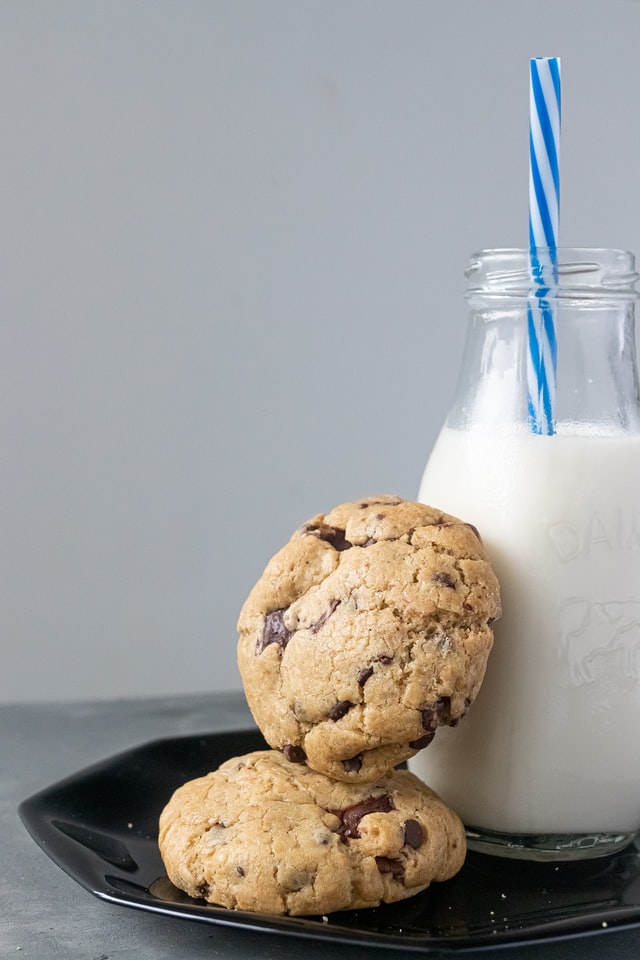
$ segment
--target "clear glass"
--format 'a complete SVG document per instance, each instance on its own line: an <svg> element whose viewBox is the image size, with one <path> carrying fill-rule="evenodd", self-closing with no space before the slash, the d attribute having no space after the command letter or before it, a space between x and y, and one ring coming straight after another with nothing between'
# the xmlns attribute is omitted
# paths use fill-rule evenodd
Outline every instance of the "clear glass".
<svg viewBox="0 0 640 960"><path fill-rule="evenodd" d="M634 321L636 275L633 256L623 250L560 249L546 297L554 315L557 340L557 372L552 435L535 434L529 415L527 397L528 309L540 294L525 250L488 250L474 256L467 271L469 312L467 337L457 389L449 414L425 468L418 498L478 526L501 583L503 610L482 689L465 719L455 728L441 728L432 744L411 761L410 767L449 802L467 824L469 847L502 856L541 860L573 859L606 855L630 844L640 827L640 411Z"/></svg>

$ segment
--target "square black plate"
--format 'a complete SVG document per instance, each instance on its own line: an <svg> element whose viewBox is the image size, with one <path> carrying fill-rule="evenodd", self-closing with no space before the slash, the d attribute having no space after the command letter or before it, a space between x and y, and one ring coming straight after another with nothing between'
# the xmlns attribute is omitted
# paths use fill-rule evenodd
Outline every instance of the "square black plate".
<svg viewBox="0 0 640 960"><path fill-rule="evenodd" d="M42 849L68 874L93 894L113 903L204 922L303 937L416 951L480 949L508 943L583 935L608 929L640 925L640 853L635 845L614 856L572 865L522 863L471 853L458 876L402 902L373 909L302 918L231 911L189 898L167 880L157 846L157 821L174 788L219 766L224 760L267 746L256 729L226 733L172 738L150 742L95 764L23 801L19 811L25 826Z"/></svg>

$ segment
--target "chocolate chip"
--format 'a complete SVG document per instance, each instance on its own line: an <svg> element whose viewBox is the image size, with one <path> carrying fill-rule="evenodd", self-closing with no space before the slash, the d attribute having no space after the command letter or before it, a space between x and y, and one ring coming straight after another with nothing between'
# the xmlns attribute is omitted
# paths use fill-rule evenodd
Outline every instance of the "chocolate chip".
<svg viewBox="0 0 640 960"><path fill-rule="evenodd" d="M378 662L386 665L390 664L393 660L393 655L381 654L375 658L375 662Z"/></svg>
<svg viewBox="0 0 640 960"><path fill-rule="evenodd" d="M433 707L429 707L421 710L421 719L423 728L428 731L431 731L435 729L437 725L437 715L435 712Z"/></svg>
<svg viewBox="0 0 640 960"><path fill-rule="evenodd" d="M332 599L327 610L321 615L319 619L310 626L310 631L316 635L329 618L335 611L341 602L339 599Z"/></svg>
<svg viewBox="0 0 640 960"><path fill-rule="evenodd" d="M380 513L376 514L376 519L380 521L381 521L385 518L385 514L383 513Z"/></svg>
<svg viewBox="0 0 640 960"><path fill-rule="evenodd" d="M465 523L465 527L466 526L472 530L472 531L480 542L481 544L482 542L482 538L478 530L473 524L469 523Z"/></svg>
<svg viewBox="0 0 640 960"><path fill-rule="evenodd" d="M404 845L417 849L424 843L424 833L422 827L419 822L414 819L408 819L404 825Z"/></svg>
<svg viewBox="0 0 640 960"><path fill-rule="evenodd" d="M341 529L332 529L328 535L322 538L329 542L339 553L351 548L354 545L346 539L346 531Z"/></svg>
<svg viewBox="0 0 640 960"><path fill-rule="evenodd" d="M431 731L422 737L418 739L408 742L411 749L417 750L422 749L430 744L434 738L435 734L435 730Z"/></svg>
<svg viewBox="0 0 640 960"><path fill-rule="evenodd" d="M374 671L372 666L363 668L358 672L357 679L358 684L362 687L366 682L372 675Z"/></svg>
<svg viewBox="0 0 640 960"><path fill-rule="evenodd" d="M328 716L330 720L337 721L346 715L348 712L354 705L351 701L345 700L336 702L329 712Z"/></svg>
<svg viewBox="0 0 640 960"><path fill-rule="evenodd" d="M245 876L245 871L242 866L238 865L236 865L236 870L238 874L241 878Z"/></svg>
<svg viewBox="0 0 640 960"><path fill-rule="evenodd" d="M375 859L378 870L382 874L392 874L393 877L397 879L404 879L404 864L399 860L380 856L376 856Z"/></svg>
<svg viewBox="0 0 640 960"><path fill-rule="evenodd" d="M442 571L434 574L431 579L434 582L443 584L443 585L452 589L456 589L456 583L452 576L446 572Z"/></svg>
<svg viewBox="0 0 640 960"><path fill-rule="evenodd" d="M346 531L342 529L322 524L319 526L307 525L303 528L304 532L318 537L318 539L325 541L331 544L337 551L341 552L352 547L352 543L346 539Z"/></svg>
<svg viewBox="0 0 640 960"><path fill-rule="evenodd" d="M293 763L304 763L306 759L306 754L302 747L291 744L285 744L282 749L283 754L287 760Z"/></svg>
<svg viewBox="0 0 640 960"><path fill-rule="evenodd" d="M383 500L373 499L371 500L363 501L359 504L359 508L362 509L377 505L384 506L395 506L400 505L403 501L399 499L391 500Z"/></svg>
<svg viewBox="0 0 640 960"><path fill-rule="evenodd" d="M263 631L262 636L256 646L256 655L261 654L267 646L276 643L284 650L293 634L284 624L284 614L287 608L282 608L267 613L264 620Z"/></svg>
<svg viewBox="0 0 640 960"><path fill-rule="evenodd" d="M204 899L206 899L210 892L210 887L207 882L203 882L197 886L197 890L198 894Z"/></svg>
<svg viewBox="0 0 640 960"><path fill-rule="evenodd" d="M447 724L451 705L449 697L442 697L433 703L421 709L421 718L424 729L428 731L435 731L441 720Z"/></svg>
<svg viewBox="0 0 640 960"><path fill-rule="evenodd" d="M330 810L330 812L339 818L340 824L336 831L344 842L350 839L356 839L360 837L358 826L362 818L367 815L376 812L386 813L395 809L392 798L388 793L380 796L369 798L342 810Z"/></svg>
<svg viewBox="0 0 640 960"><path fill-rule="evenodd" d="M347 773L355 773L359 772L362 766L362 754L359 754L351 758L343 760L343 767Z"/></svg>

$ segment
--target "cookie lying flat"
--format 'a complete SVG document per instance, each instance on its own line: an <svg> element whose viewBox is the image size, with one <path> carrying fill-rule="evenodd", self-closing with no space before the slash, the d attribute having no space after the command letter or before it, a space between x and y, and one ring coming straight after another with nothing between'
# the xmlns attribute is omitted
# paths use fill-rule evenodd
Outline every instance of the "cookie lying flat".
<svg viewBox="0 0 640 960"><path fill-rule="evenodd" d="M348 782L374 780L430 743L438 725L456 723L471 705L482 682L493 641L491 622L501 614L498 584L475 528L434 508L395 497L380 496L341 505L326 515L318 515L300 528L270 562L244 604L239 620L238 662L247 700L257 723L270 746L328 776Z"/></svg>
<svg viewBox="0 0 640 960"><path fill-rule="evenodd" d="M266 750L229 760L213 773L179 787L160 816L159 847L170 881L189 894L230 908L270 913L317 914L372 906L404 899L426 888L433 881L447 880L462 867L466 851L464 828L458 817L427 787L410 772L398 771L367 785L337 783L303 765L289 763L280 752Z"/></svg>

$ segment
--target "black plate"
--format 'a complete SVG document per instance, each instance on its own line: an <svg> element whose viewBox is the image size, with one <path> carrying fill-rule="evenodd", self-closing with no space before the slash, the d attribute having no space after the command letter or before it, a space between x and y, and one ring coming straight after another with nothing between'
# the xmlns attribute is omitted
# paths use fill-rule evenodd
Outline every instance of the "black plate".
<svg viewBox="0 0 640 960"><path fill-rule="evenodd" d="M166 877L157 846L157 820L174 788L217 767L225 759L266 747L257 730L156 740L98 763L22 802L19 813L33 838L62 869L96 896L114 903L199 921L311 938L418 951L492 947L498 944L567 937L640 924L640 853L636 846L611 857L573 865L522 863L471 853L458 876L403 902L372 909L305 918L272 916L229 910L193 900L174 887Z"/></svg>

